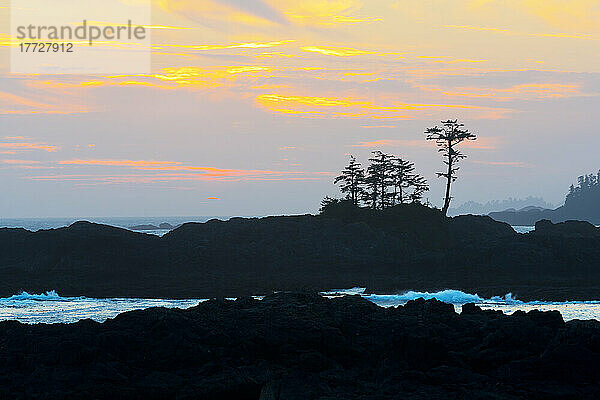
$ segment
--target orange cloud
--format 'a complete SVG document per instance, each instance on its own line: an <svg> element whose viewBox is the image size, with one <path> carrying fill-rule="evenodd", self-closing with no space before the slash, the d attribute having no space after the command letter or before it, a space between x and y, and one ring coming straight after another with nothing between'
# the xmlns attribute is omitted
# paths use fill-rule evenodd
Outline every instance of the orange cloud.
<svg viewBox="0 0 600 400"><path fill-rule="evenodd" d="M174 181L196 181L219 182L256 181L304 180L315 180L322 179L323 176L331 176L334 174L328 173L279 172L271 171L261 171L261 173L237 170L233 173L220 173L216 174L198 173L186 173L130 174L110 175L72 174L33 176L27 178L31 180L42 181L67 181L90 182L102 182L108 184L135 183L164 183Z"/></svg>
<svg viewBox="0 0 600 400"><path fill-rule="evenodd" d="M141 171L156 172L151 174L147 173L110 175L96 174L74 174L39 176L33 177L29 179L40 180L94 181L100 181L114 183L136 182L140 183L162 182L178 180L225 181L260 180L317 179L330 173L316 172L288 171L256 170L232 169L209 167L188 166L176 161L130 160L112 160L108 159L100 160L91 159L87 160L76 159L59 161L58 165L69 166L75 166L123 167Z"/></svg>
<svg viewBox="0 0 600 400"><path fill-rule="evenodd" d="M27 160L23 160L12 159L8 160L1 160L0 162L5 163L3 164L20 165L25 165L36 164L40 164L40 161Z"/></svg>
<svg viewBox="0 0 600 400"><path fill-rule="evenodd" d="M124 160L86 160L77 159L73 160L67 160L59 161L59 164L64 165L77 165L100 166L128 167L134 167L138 168L149 167L167 167L180 164L182 163L178 162L164 161Z"/></svg>
<svg viewBox="0 0 600 400"><path fill-rule="evenodd" d="M49 152L55 152L60 148L57 146L51 145L44 143L24 143L0 143L0 149L6 149L14 151L27 150L43 150Z"/></svg>
<svg viewBox="0 0 600 400"><path fill-rule="evenodd" d="M79 104L66 104L60 97L44 99L43 101L31 99L10 93L4 92L0 92L0 114L68 114L88 112L87 108Z"/></svg>

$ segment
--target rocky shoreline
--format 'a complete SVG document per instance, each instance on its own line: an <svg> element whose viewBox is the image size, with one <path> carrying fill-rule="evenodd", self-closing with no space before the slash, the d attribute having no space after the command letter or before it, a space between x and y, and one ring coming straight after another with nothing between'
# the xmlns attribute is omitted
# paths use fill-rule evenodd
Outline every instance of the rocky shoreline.
<svg viewBox="0 0 600 400"><path fill-rule="evenodd" d="M416 300L398 308L383 309L357 296L329 299L311 293L278 293L259 301L247 297L235 301L213 300L187 310L157 308L125 313L102 324L87 320L69 325L26 325L16 322L0 322L0 397L15 399L242 399L264 400L289 399L521 399L593 399L600 397L600 322L595 321L572 321L565 323L558 312L518 312L510 316L494 311L484 311L473 305L465 305L461 314L455 313L453 306L434 300Z"/></svg>
<svg viewBox="0 0 600 400"><path fill-rule="evenodd" d="M39 294L53 289L62 296L161 298L196 298L233 297L267 294L277 290L297 291L301 290L324 291L341 288L366 287L369 292L394 294L409 290L434 292L446 289L455 289L489 298L511 292L520 300L599 300L600 294L600 229L586 222L553 223L540 221L533 232L519 235L507 224L480 216L445 217L439 211L416 205L403 205L380 211L361 209L342 214L246 218L185 224L161 237L85 222L78 222L66 228L33 232L20 229L0 229L0 297L7 297L23 291Z"/></svg>

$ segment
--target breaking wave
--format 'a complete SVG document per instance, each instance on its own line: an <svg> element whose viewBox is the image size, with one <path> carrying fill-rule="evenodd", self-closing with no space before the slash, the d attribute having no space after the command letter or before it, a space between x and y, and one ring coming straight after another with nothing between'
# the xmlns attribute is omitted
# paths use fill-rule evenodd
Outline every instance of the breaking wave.
<svg viewBox="0 0 600 400"><path fill-rule="evenodd" d="M25 301L29 300L38 301L66 301L81 300L86 298L84 297L61 297L55 290L51 290L41 294L31 294L25 291L7 298L0 298L0 302L7 301Z"/></svg>
<svg viewBox="0 0 600 400"><path fill-rule="evenodd" d="M334 290L321 293L326 296L359 295L379 305L400 305L412 300L422 298L426 300L433 299L456 305L460 305L469 303L484 304L511 305L541 305L564 304L600 304L600 301L567 301L563 302L535 301L525 302L517 299L512 293L508 293L503 296L494 296L490 298L485 298L475 294L466 293L459 290L449 289L437 292L431 292L408 291L404 293L391 295L365 294L365 288L354 288L350 289Z"/></svg>

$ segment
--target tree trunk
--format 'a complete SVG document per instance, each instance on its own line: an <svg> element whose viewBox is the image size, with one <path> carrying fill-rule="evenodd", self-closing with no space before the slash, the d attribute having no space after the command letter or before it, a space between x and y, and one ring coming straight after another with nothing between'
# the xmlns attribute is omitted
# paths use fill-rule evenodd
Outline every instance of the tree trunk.
<svg viewBox="0 0 600 400"><path fill-rule="evenodd" d="M441 210L446 217L449 207L451 198L450 195L451 191L452 171L452 164L453 162L451 141L448 141L448 165L447 180L446 191L443 209Z"/></svg>

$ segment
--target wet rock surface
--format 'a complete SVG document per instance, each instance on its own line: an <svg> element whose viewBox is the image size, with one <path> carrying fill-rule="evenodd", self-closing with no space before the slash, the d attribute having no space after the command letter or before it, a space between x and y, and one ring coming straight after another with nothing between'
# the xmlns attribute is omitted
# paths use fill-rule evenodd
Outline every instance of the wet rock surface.
<svg viewBox="0 0 600 400"><path fill-rule="evenodd" d="M0 398L21 399L303 399L592 399L600 397L600 323L596 321L572 321L565 324L558 312L518 312L510 317L496 311L484 311L473 305L466 305L462 314L455 313L453 306L434 300L413 300L403 307L383 309L357 296L329 299L309 293L277 293L260 301L245 297L235 301L213 300L188 310L160 308L129 312L101 324L87 320L72 325L26 325L15 322L0 322Z"/></svg>

